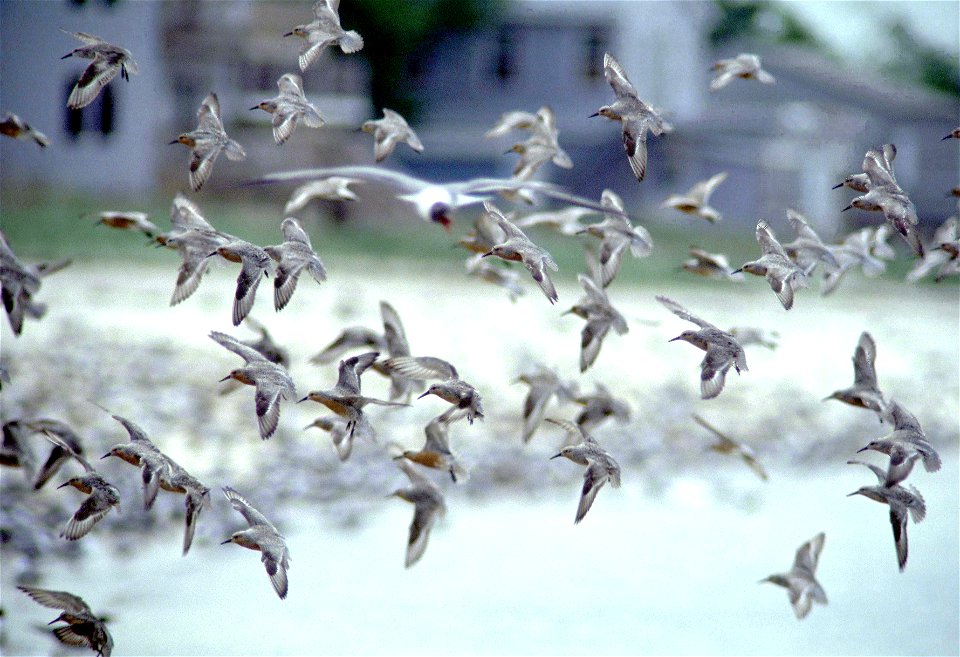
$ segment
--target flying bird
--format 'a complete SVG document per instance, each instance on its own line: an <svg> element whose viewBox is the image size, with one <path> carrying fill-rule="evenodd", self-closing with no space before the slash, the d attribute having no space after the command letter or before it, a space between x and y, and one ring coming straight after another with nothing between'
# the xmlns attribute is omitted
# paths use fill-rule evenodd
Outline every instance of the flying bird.
<svg viewBox="0 0 960 657"><path fill-rule="evenodd" d="M260 102L249 110L260 109L272 115L271 123L276 144L283 144L291 137L301 118L308 127L319 128L326 122L319 110L307 100L304 93L302 79L298 74L288 73L281 76L278 80L279 96Z"/></svg>
<svg viewBox="0 0 960 657"><path fill-rule="evenodd" d="M616 94L616 100L609 105L602 106L593 116L602 116L622 123L622 139L631 169L638 181L643 181L647 164L647 148L646 141L648 132L658 136L673 129L669 123L665 121L658 111L639 99L637 91L628 79L624 70L618 61L610 53L605 53L603 62L605 78Z"/></svg>
<svg viewBox="0 0 960 657"><path fill-rule="evenodd" d="M769 477L765 469L758 460L755 452L749 445L733 439L721 432L700 416L696 414L692 414L693 419L701 426L706 429L714 435L716 442L710 445L710 449L721 454L730 454L738 456L760 479L767 481Z"/></svg>
<svg viewBox="0 0 960 657"><path fill-rule="evenodd" d="M309 237L296 218L288 217L281 222L281 229L285 241L280 245L264 247L264 252L277 262L274 280L274 304L277 311L282 310L291 299L301 273L305 270L319 284L326 280L326 271L322 261L313 248Z"/></svg>
<svg viewBox="0 0 960 657"><path fill-rule="evenodd" d="M43 133L34 129L17 115L11 112L5 112L3 117L0 121L0 134L16 139L27 140L32 140L42 148L50 145L50 139Z"/></svg>
<svg viewBox="0 0 960 657"><path fill-rule="evenodd" d="M876 355L876 345L872 335L868 332L864 331L860 336L852 358L854 370L854 380L853 385L847 388L837 390L823 400L836 399L849 405L874 411L882 418L884 410L889 403L878 387L875 365Z"/></svg>
<svg viewBox="0 0 960 657"><path fill-rule="evenodd" d="M284 538L267 518L234 489L225 485L222 490L234 509L242 515L249 525L247 529L235 532L221 544L234 543L248 549L261 551L261 560L276 592L281 599L285 599L288 592L288 573L290 558L289 551Z"/></svg>
<svg viewBox="0 0 960 657"><path fill-rule="evenodd" d="M789 310L793 307L795 289L808 286L808 276L817 262L810 263L807 269L803 269L790 259L783 247L777 240L766 221L760 220L756 227L756 238L760 246L762 254L758 260L748 262L732 273L745 272L753 275L765 277L768 283L785 309Z"/></svg>
<svg viewBox="0 0 960 657"><path fill-rule="evenodd" d="M815 577L816 570L825 539L825 534L821 532L798 548L792 568L787 573L771 575L763 579L760 583L769 582L787 589L789 600L798 619L803 619L808 615L814 602L827 605L827 597L822 587Z"/></svg>
<svg viewBox="0 0 960 657"><path fill-rule="evenodd" d="M419 472L403 456L393 459L411 482L409 487L397 489L388 497L397 497L415 505L414 515L409 530L405 560L405 567L410 569L424 554L431 530L439 517L445 515L446 507L441 490L434 482Z"/></svg>
<svg viewBox="0 0 960 657"><path fill-rule="evenodd" d="M71 445L57 434L45 429L42 434L52 443L68 453L81 464L85 471L83 475L72 477L57 488L72 486L88 496L70 519L60 535L68 540L78 540L87 534L111 509L120 507L120 495L118 490L99 473L92 466L85 458L75 451Z"/></svg>
<svg viewBox="0 0 960 657"><path fill-rule="evenodd" d="M748 370L744 350L734 336L693 314L677 302L665 296L657 296L656 299L677 316L698 325L701 329L685 331L669 341L681 340L686 341L706 352L701 365L701 398L710 399L719 395L723 388L727 371L732 367L739 373Z"/></svg>
<svg viewBox="0 0 960 657"><path fill-rule="evenodd" d="M714 92L726 86L736 78L747 79L754 79L765 84L775 84L775 78L761 67L760 59L756 54L742 53L733 58L719 60L714 63L711 70L715 71L715 76L710 84L710 91Z"/></svg>
<svg viewBox="0 0 960 657"><path fill-rule="evenodd" d="M62 610L61 614L47 625L62 621L68 624L53 629L53 633L60 642L69 646L91 648L99 657L111 657L114 642L107 628L104 620L94 614L88 604L80 597L64 591L56 591L21 585L17 587L42 606Z"/></svg>
<svg viewBox="0 0 960 657"><path fill-rule="evenodd" d="M873 486L863 486L847 496L861 495L875 501L888 505L899 569L902 573L905 569L908 556L908 538L907 533L908 515L917 524L925 518L926 508L924 499L914 486L905 487L896 482L895 478L891 480L890 473L865 463L853 462L869 466L878 479L881 485Z"/></svg>
<svg viewBox="0 0 960 657"><path fill-rule="evenodd" d="M65 59L72 56L93 60L85 69L71 91L67 101L67 107L71 109L80 109L90 104L105 86L119 74L125 80L129 81L129 74L139 74L139 69L130 52L124 48L108 43L99 37L82 32L71 32L60 29L64 33L75 37L85 44L60 58Z"/></svg>
<svg viewBox="0 0 960 657"><path fill-rule="evenodd" d="M578 442L565 446L550 459L564 457L580 465L587 466L584 475L584 481L574 523L578 524L590 509L600 489L608 482L615 488L619 488L621 472L619 465L582 426L569 421L547 418L547 421L560 427L572 438Z"/></svg>
<svg viewBox="0 0 960 657"><path fill-rule="evenodd" d="M661 208L673 208L681 212L702 218L710 223L714 223L722 219L721 213L709 205L709 199L714 191L727 177L728 173L724 171L716 174L706 180L697 182L691 189L684 194L671 194L661 204Z"/></svg>
<svg viewBox="0 0 960 657"><path fill-rule="evenodd" d="M169 144L179 143L191 147L191 157L189 167L189 178L192 190L198 192L211 175L214 163L222 151L228 159L236 161L246 159L246 154L240 144L227 136L222 121L219 101L215 92L210 92L202 102L198 111L198 125L195 130L181 134Z"/></svg>
<svg viewBox="0 0 960 657"><path fill-rule="evenodd" d="M285 367L269 360L257 350L228 335L214 331L209 334L215 342L244 359L245 366L231 371L222 381L232 378L242 383L256 387L255 403L259 432L262 439L267 439L275 432L279 421L280 399L294 399L296 395L295 386Z"/></svg>
<svg viewBox="0 0 960 657"><path fill-rule="evenodd" d="M252 185L297 182L301 183L334 178L347 178L383 186L392 190L396 199L414 205L417 213L424 221L437 223L449 231L452 221L450 214L464 207L480 203L496 194L511 198L521 196L525 199L533 195L540 195L560 202L583 207L598 211L611 211L594 201L571 194L558 186L544 181L494 178L478 178L462 181L435 183L382 167L364 166L340 166L315 169L306 169L271 173L247 184Z"/></svg>
<svg viewBox="0 0 960 657"><path fill-rule="evenodd" d="M603 288L607 287L619 272L623 255L628 249L635 259L646 257L652 252L653 246L652 235L641 225L633 225L627 215L623 201L616 193L609 189L604 189L601 195L601 204L607 211L603 221L588 225L578 230L576 234L586 234L600 239L599 259L600 275L596 280Z"/></svg>
<svg viewBox="0 0 960 657"><path fill-rule="evenodd" d="M339 0L317 0L313 5L314 20L309 23L297 26L283 36L296 36L305 40L299 56L299 64L301 71L305 71L309 66L316 62L324 48L337 44L344 53L349 54L359 51L363 48L364 42L361 36L354 30L346 31L342 28L339 15Z"/></svg>
<svg viewBox="0 0 960 657"><path fill-rule="evenodd" d="M549 252L533 243L517 226L508 220L498 208L491 203L484 201L484 209L497 223L505 235L505 241L492 247L484 256L495 256L504 260L521 262L527 269L551 303L555 303L558 299L557 291L547 271L548 268L557 272L558 267Z"/></svg>
<svg viewBox="0 0 960 657"><path fill-rule="evenodd" d="M586 295L565 313L572 313L587 321L581 332L580 372L584 372L593 365L600 351L604 339L612 327L620 335L625 335L629 328L623 315L613 307L605 290L591 277L582 273L578 275L578 279Z"/></svg>
<svg viewBox="0 0 960 657"><path fill-rule="evenodd" d="M374 135L374 153L376 162L381 162L391 154L398 143L405 143L418 152L422 152L424 147L417 135L401 114L387 108L383 108L383 119L365 121L361 126L361 131Z"/></svg>

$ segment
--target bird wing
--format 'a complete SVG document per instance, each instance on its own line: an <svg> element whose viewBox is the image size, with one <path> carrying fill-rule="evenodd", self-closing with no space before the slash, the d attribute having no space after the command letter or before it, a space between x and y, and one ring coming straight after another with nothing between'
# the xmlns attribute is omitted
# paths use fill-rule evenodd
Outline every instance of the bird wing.
<svg viewBox="0 0 960 657"><path fill-rule="evenodd" d="M389 370L414 380L459 378L456 368L450 363L439 358L427 356L420 357L405 356L387 359L384 363Z"/></svg>
<svg viewBox="0 0 960 657"><path fill-rule="evenodd" d="M101 89L114 79L121 69L120 67L103 58L95 58L85 69L72 90L67 102L69 107L73 109L83 108L91 103L99 93Z"/></svg>
<svg viewBox="0 0 960 657"><path fill-rule="evenodd" d="M439 418L433 418L425 427L425 435L426 439L423 450L436 452L442 454L450 454L449 437L449 424L440 420Z"/></svg>
<svg viewBox="0 0 960 657"><path fill-rule="evenodd" d="M782 256L785 259L789 259L781 244L777 240L768 223L761 219L757 224L756 229L756 238L761 248L762 254L773 254Z"/></svg>
<svg viewBox="0 0 960 657"><path fill-rule="evenodd" d="M870 334L866 331L861 334L853 357L854 371L855 378L854 383L859 386L866 386L875 389L877 388L877 381L875 368L876 348L874 340Z"/></svg>
<svg viewBox="0 0 960 657"><path fill-rule="evenodd" d="M557 267L548 252L544 251L539 257L529 258L524 253L523 262L545 295L551 303L555 303L558 299L558 294L552 280L546 270L547 265L556 271Z"/></svg>
<svg viewBox="0 0 960 657"><path fill-rule="evenodd" d="M572 441L573 445L581 442L585 442L592 439L580 425L570 421L566 420L551 418L546 418L546 421L563 429L567 433L568 441Z"/></svg>
<svg viewBox="0 0 960 657"><path fill-rule="evenodd" d="M293 73L286 73L277 80L278 88L281 94L286 94L300 98L304 98L304 93L302 83L302 79L300 75Z"/></svg>
<svg viewBox="0 0 960 657"><path fill-rule="evenodd" d="M766 278L771 288L785 309L789 311L792 307L794 299L794 290L787 280L768 274Z"/></svg>
<svg viewBox="0 0 960 657"><path fill-rule="evenodd" d="M716 328L715 326L694 315L684 307L677 302L663 295L659 295L655 298L677 316L693 323L703 328Z"/></svg>
<svg viewBox="0 0 960 657"><path fill-rule="evenodd" d="M254 303L256 291L259 285L264 269L255 262L253 258L243 258L242 267L237 279L237 286L233 308L232 319L234 326L238 326L249 313Z"/></svg>
<svg viewBox="0 0 960 657"><path fill-rule="evenodd" d="M262 362L267 362L265 357L261 353L231 336L217 331L212 331L209 335L210 338L225 348L243 358L247 363L264 361Z"/></svg>
<svg viewBox="0 0 960 657"><path fill-rule="evenodd" d="M637 96L637 91L629 80L621 64L609 53L605 53L603 62L604 68L604 75L607 81L611 86L618 97L627 96Z"/></svg>
<svg viewBox="0 0 960 657"><path fill-rule="evenodd" d="M812 577L816 570L821 552L825 541L825 532L820 532L814 537L800 546L796 553L793 568L801 570L806 574Z"/></svg>
<svg viewBox="0 0 960 657"><path fill-rule="evenodd" d="M273 135L276 143L281 144L285 143L293 134L297 126L301 112L295 108L287 106L283 109L279 109L273 113L271 122Z"/></svg>
<svg viewBox="0 0 960 657"><path fill-rule="evenodd" d="M92 615L92 611L85 601L78 596L72 594L64 591L56 591L21 585L17 587L41 605L46 607L63 610L74 613L84 613Z"/></svg>
<svg viewBox="0 0 960 657"><path fill-rule="evenodd" d="M219 145L210 144L208 147L202 148L198 145L192 150L189 166L189 180L193 191L199 191L211 175L214 162L222 149Z"/></svg>
<svg viewBox="0 0 960 657"><path fill-rule="evenodd" d="M240 494L233 488L225 485L222 489L224 494L235 510L241 513L248 523L251 528L260 525L266 526L275 530L275 527L266 518L263 514L254 507Z"/></svg>
<svg viewBox="0 0 960 657"><path fill-rule="evenodd" d="M293 217L286 217L281 224L281 229L285 242L295 242L303 244L313 249L308 235L302 227L297 219Z"/></svg>
<svg viewBox="0 0 960 657"><path fill-rule="evenodd" d="M224 133L221 118L221 113L219 101L215 92L210 92L204 99L198 109L197 115L199 128L217 134Z"/></svg>
<svg viewBox="0 0 960 657"><path fill-rule="evenodd" d="M892 163L896 153L894 144L885 144L870 149L866 152L862 166L869 179L871 188L876 187L891 186L899 188L894 175Z"/></svg>
<svg viewBox="0 0 960 657"><path fill-rule="evenodd" d="M598 460L590 460L584 474L584 481L578 506L575 518L575 524L579 523L584 517L591 507L601 487L609 480L610 476L608 471L604 464Z"/></svg>
<svg viewBox="0 0 960 657"><path fill-rule="evenodd" d="M76 540L86 535L109 511L113 506L103 492L98 489L94 488L92 493L88 496L68 522L62 534L67 540Z"/></svg>
<svg viewBox="0 0 960 657"><path fill-rule="evenodd" d="M409 356L410 352L409 345L405 333L403 325L397 312L387 301L381 301L380 306L381 316L384 328L384 337L388 347L388 351L392 357L403 356Z"/></svg>
<svg viewBox="0 0 960 657"><path fill-rule="evenodd" d="M279 537L274 541L270 541L265 550L262 546L261 549L262 555L261 560L276 592L281 599L285 599L288 592L288 577L287 572L289 556L288 550Z"/></svg>
<svg viewBox="0 0 960 657"><path fill-rule="evenodd" d="M891 504L889 516L892 528L900 571L904 570L907 562L908 554L907 517L906 511L902 509L898 511Z"/></svg>
<svg viewBox="0 0 960 657"><path fill-rule="evenodd" d="M437 520L437 510L421 503L417 503L414 514L409 530L408 543L405 561L405 567L409 568L421 558L427 546L430 531Z"/></svg>
<svg viewBox="0 0 960 657"><path fill-rule="evenodd" d="M267 439L275 432L278 425L280 409L279 398L282 391L276 386L268 383L258 382L255 395L255 404L259 431L262 438Z"/></svg>

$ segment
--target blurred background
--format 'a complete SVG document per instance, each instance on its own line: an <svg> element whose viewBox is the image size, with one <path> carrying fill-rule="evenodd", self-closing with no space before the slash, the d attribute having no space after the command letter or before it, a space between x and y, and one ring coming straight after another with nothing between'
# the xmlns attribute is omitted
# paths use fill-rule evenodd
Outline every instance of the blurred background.
<svg viewBox="0 0 960 657"><path fill-rule="evenodd" d="M22 260L71 259L36 295L48 312L17 336L0 324L0 362L11 376L0 392L0 420L52 416L80 432L93 460L126 436L93 401L140 424L158 445L213 489L190 554L182 558L183 497L162 492L152 512L142 511L139 475L116 458L94 463L120 489L124 506L76 543L58 537L82 495L53 487L80 470L71 463L40 492L19 471L0 467L0 653L82 655L56 643L42 626L53 616L14 588L22 582L76 593L107 616L120 654L957 654L960 649L960 473L960 297L957 280L904 282L914 260L896 235L890 242L898 254L878 279L851 272L835 293L821 297L815 280L787 314L761 279L716 282L678 271L691 243L726 253L734 266L759 255L753 228L762 217L788 242L785 208L800 210L828 243L883 218L845 207L853 192L830 188L860 168L867 148L894 142L896 179L915 203L925 239L957 208L960 148L941 138L960 124L960 2L637 2L545 0L342 0L341 23L365 37L364 50L349 56L331 47L303 74L305 94L328 119L319 130L300 126L288 144L275 145L267 113L248 109L277 94L276 79L297 68L300 40L280 36L312 18L310 2L0 1L0 104L52 139L48 148L0 137L0 227ZM215 227L261 245L279 243L281 211L293 185L243 186L270 171L346 164L373 165L372 139L357 128L387 107L403 113L426 146L422 154L399 146L382 166L438 181L511 174L510 138L483 138L506 110L534 111L550 105L575 168L541 167L539 176L593 200L613 188L655 239L650 257L626 260L608 294L630 324L630 334L609 336L593 368L578 372L581 320L563 312L579 299L584 240L535 228L529 236L555 255L560 302L551 307L521 268L524 296L512 303L503 290L466 276L456 240L468 230L476 210L458 212L452 235L422 222L389 194L358 184L359 202L316 202L299 214L330 274L323 286L304 278L288 308L274 314L266 280L253 314L290 353L298 394L332 386L337 368L307 362L346 326L381 327L378 302L386 298L400 313L414 354L447 358L483 395L486 419L452 426L450 439L472 477L457 485L435 472L449 508L420 564L402 569L411 506L385 496L407 482L387 456L422 445L424 425L447 405L431 397L398 411L371 411L379 442L358 442L349 461L339 461L326 433L303 427L323 410L315 404L283 404L279 430L268 442L258 439L250 388L224 395L216 383L240 361L206 337L214 329L252 340L253 330L229 323L236 268L214 266L192 298L169 307L179 257L84 215L103 210L145 210L163 230L174 194L184 191ZM874 480L852 457L885 466L886 456L855 451L891 430L872 414L822 398L850 383L852 350L865 329L877 339L879 385L915 413L945 461L941 472L910 475L928 503L927 520L909 527L910 565L898 573L886 507L848 493ZM606 384L632 411L597 428L594 435L624 468L622 489L604 487L588 517L573 525L583 469L554 455L564 437L543 427L528 445L519 438L525 387L511 382L541 362L586 393ZM653 299L665 293L719 326L761 327L779 346L747 348L750 372L731 377L718 399L699 399L699 350L669 340L689 327ZM619 124L588 116L614 98L601 69L604 52L616 55L642 98L663 111L674 132L650 139L647 178L638 184L625 160ZM239 490L286 534L293 559L288 600L275 597L256 554L221 542L244 523L219 492L227 484ZM58 29L89 32L129 49L142 71L127 82L115 78L83 111L68 111L65 100L87 61L58 59L79 44ZM187 148L167 143L196 126L196 109L209 91L218 93L227 133L248 152L241 163L220 158L202 191L189 193ZM789 569L798 546L822 530L828 535L818 574L831 602L798 623L782 589L756 581ZM715 226L659 206L663 200L720 171L730 172L710 201L725 217ZM691 412L753 446L771 478L763 482L740 461L714 453ZM714 60L755 52L777 84L738 80L714 94L708 90ZM364 393L385 398L387 381L365 374ZM547 415L572 419L581 406L554 401ZM36 435L31 444L39 459L46 446Z"/></svg>
<svg viewBox="0 0 960 657"><path fill-rule="evenodd" d="M960 102L957 2L629 2L541 0L361 0L343 3L342 17L365 37L366 47L353 58L332 47L303 75L305 91L329 121L323 130L304 130L282 147L272 143L267 113L247 109L276 94L276 79L295 68L301 39L279 36L312 17L301 2L129 2L106 0L44 2L5 2L2 9L3 104L52 138L53 146L43 151L4 140L2 186L8 205L26 188L37 196L65 192L165 201L185 185L185 148L165 144L195 126L198 104L211 89L218 94L227 131L250 155L244 162L220 166L203 198L229 188L231 197L281 195L288 190L236 190L234 184L278 169L372 162L369 138L355 129L386 106L405 115L427 147L421 155L401 147L388 164L430 179L460 179L478 175L508 176L516 157L502 152L511 142L482 138L503 111L551 106L556 114L561 143L576 164L571 171L545 166L540 174L592 199L605 187L617 189L638 216L671 215L658 207L664 197L724 169L731 177L712 197L734 228L754 225L758 217L780 217L785 206L804 212L818 230L838 230L846 194L829 188L859 168L866 149L890 141L900 149L895 172L928 229L954 211L947 194L960 180L957 149L938 140L957 125ZM620 147L620 131L603 118L586 119L613 96L603 76L602 57L607 50L617 56L644 100L663 110L675 132L648 140L651 165L643 185L633 184ZM85 63L76 59L50 64L77 44L57 28L91 31L132 51L143 72L129 83L108 85L94 104L78 112L66 109L65 98ZM707 90L713 61L755 51L778 84L734 84L714 94ZM371 219L365 208L327 207L327 211ZM842 218L855 224L866 219L854 210Z"/></svg>

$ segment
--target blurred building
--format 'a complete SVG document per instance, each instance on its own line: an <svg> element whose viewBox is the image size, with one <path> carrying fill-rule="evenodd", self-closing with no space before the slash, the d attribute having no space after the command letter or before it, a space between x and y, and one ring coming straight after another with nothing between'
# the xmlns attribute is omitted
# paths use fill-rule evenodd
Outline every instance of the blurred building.
<svg viewBox="0 0 960 657"><path fill-rule="evenodd" d="M281 35L312 18L310 2L247 2L82 0L11 0L0 3L0 98L2 109L12 111L52 139L51 146L42 150L24 142L0 139L4 186L30 184L40 189L54 187L85 191L136 194L189 190L187 179L189 152L183 145L168 145L181 133L196 128L199 104L210 91L217 92L228 134L242 143L249 157L243 162L218 161L207 187L216 190L293 162L308 163L320 152L331 163L341 161L344 137L369 115L367 64L362 59L341 57L329 51L303 75L306 93L321 109L328 123L316 139L295 139L281 147L273 142L268 113L250 108L278 94L277 79L286 72L299 72L297 58L302 40ZM118 77L104 88L95 102L79 111L65 107L70 90L90 60L58 59L81 43L57 28L94 34L130 50L141 71L126 83Z"/></svg>
<svg viewBox="0 0 960 657"><path fill-rule="evenodd" d="M155 130L165 123L172 106L165 82L160 3L109 2L105 0L38 2L16 1L0 3L0 110L15 112L31 126L47 135L53 143L43 150L31 143L0 139L3 185L30 185L41 191L57 186L93 191L149 190L158 172L157 141L164 137ZM82 110L72 111L65 106L71 89L90 60L71 58L59 59L83 43L60 30L89 33L130 49L141 71L125 83L119 76L103 89L95 101Z"/></svg>
<svg viewBox="0 0 960 657"><path fill-rule="evenodd" d="M517 156L503 154L511 139L485 140L483 135L505 111L550 105L556 113L561 142L576 163L570 172L546 164L541 175L593 199L607 186L621 194L637 214L690 223L686 217L658 208L663 198L723 169L731 173L711 199L730 225L751 225L761 216L780 224L786 207L795 207L824 229L835 225L853 193L829 188L860 167L865 149L887 141L897 144L897 179L914 201L923 220L939 223L954 207L944 194L960 181L956 144L939 140L959 122L957 101L922 89L900 86L844 69L815 51L741 43L714 52L705 38L716 16L711 2L622 2L614 0L515 0L492 22L472 32L451 34L437 42L412 74L422 107L414 126L427 148L421 155L399 147L388 164L436 180L510 173ZM297 128L300 134L282 147L273 143L267 113L248 109L277 93L276 80L285 72L296 72L300 39L281 35L311 19L311 2L133 2L118 0L7 1L0 4L1 109L14 111L54 141L47 150L7 139L0 140L4 185L47 182L92 192L105 189L166 193L186 188L188 152L182 145L166 145L180 133L195 128L197 106L209 90L218 92L228 133L246 148L245 162L219 161L203 195L269 171L343 163L372 164L370 137L355 132L361 122L380 113L369 105L367 60L330 49L303 76L306 93L329 120L322 129ZM614 98L601 69L605 51L616 55L643 99L664 111L676 130L649 141L648 178L640 184L632 177L621 143L619 124L588 116ZM65 98L87 60L57 59L78 44L57 28L94 33L131 50L142 71L128 83L116 78L81 114L68 112ZM746 51L758 53L778 82L774 85L738 80L716 93L708 92L712 61Z"/></svg>
<svg viewBox="0 0 960 657"><path fill-rule="evenodd" d="M917 205L920 219L938 223L955 209L945 193L960 181L956 145L939 141L960 121L960 103L920 88L899 86L859 73L808 49L742 43L714 51L705 38L716 16L711 2L652 2L516 0L495 27L464 35L452 35L436 48L421 77L425 107L418 130L428 147L423 158L407 158L433 175L460 168L508 175L516 156L500 155L509 138L493 144L481 136L503 112L514 109L533 111L545 103L556 111L561 142L576 164L569 172L547 165L551 179L594 199L605 186L615 189L643 216L654 214L688 223L693 220L657 207L669 193L685 191L697 181L724 170L730 174L710 201L734 224L754 224L761 216L781 223L786 206L805 212L813 223L828 230L836 226L853 192L830 188L850 173L859 172L866 149L888 141L897 144L896 177ZM662 110L676 129L668 135L650 138L647 176L641 184L632 177L622 146L619 124L588 116L615 97L603 77L602 57L608 51L617 57L643 100ZM714 94L708 91L713 61L755 51L778 82L772 86L739 79Z"/></svg>

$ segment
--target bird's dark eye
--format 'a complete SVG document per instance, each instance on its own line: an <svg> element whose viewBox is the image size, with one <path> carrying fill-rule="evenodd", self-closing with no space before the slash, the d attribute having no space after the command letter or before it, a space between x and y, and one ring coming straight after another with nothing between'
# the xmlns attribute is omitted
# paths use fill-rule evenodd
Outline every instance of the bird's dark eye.
<svg viewBox="0 0 960 657"><path fill-rule="evenodd" d="M449 205L444 203L436 203L431 206L429 211L431 220L438 223L442 223L449 220L446 216L450 209Z"/></svg>

